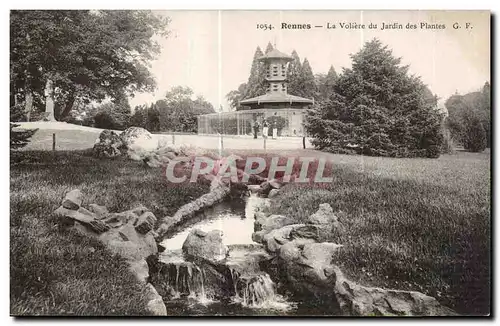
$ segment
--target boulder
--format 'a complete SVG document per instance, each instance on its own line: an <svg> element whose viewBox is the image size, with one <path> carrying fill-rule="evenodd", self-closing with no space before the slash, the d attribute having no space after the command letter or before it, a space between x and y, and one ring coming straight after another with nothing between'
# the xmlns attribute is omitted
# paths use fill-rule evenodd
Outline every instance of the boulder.
<svg viewBox="0 0 500 326"><path fill-rule="evenodd" d="M331 299L332 293L336 283L336 274L331 272L332 267L331 264L333 253L341 246L331 243L317 243L311 239L306 239L302 238L291 241L283 245L279 250L279 258L288 282L294 285L294 290L306 297L311 297L321 300L327 298Z"/></svg>
<svg viewBox="0 0 500 326"><path fill-rule="evenodd" d="M319 205L319 209L313 214L308 218L307 223L313 224L326 225L338 226L338 219L336 215L335 215L331 206L327 203L324 203Z"/></svg>
<svg viewBox="0 0 500 326"><path fill-rule="evenodd" d="M153 315L156 316L166 316L167 314L167 310L162 298L158 293L151 283L147 283L146 286L146 296L148 301L146 309Z"/></svg>
<svg viewBox="0 0 500 326"><path fill-rule="evenodd" d="M142 262L138 262L150 256L157 253L157 246L154 238L152 234L148 233L144 235L137 232L131 223L128 223L118 228L113 228L99 236L99 238L106 246L110 250L126 259L127 261L132 262L140 263L139 266L141 266Z"/></svg>
<svg viewBox="0 0 500 326"><path fill-rule="evenodd" d="M147 233L153 229L157 220L155 216L152 212L144 212L138 219L135 227L136 231L142 234L146 234Z"/></svg>
<svg viewBox="0 0 500 326"><path fill-rule="evenodd" d="M270 231L275 229L279 229L286 225L292 224L295 222L291 219L283 215L275 215L275 214L268 216L262 215L257 212L255 216L260 215L256 219L254 223L254 231L262 231L260 230Z"/></svg>
<svg viewBox="0 0 500 326"><path fill-rule="evenodd" d="M268 195L269 198L272 198L277 196L279 192L279 189L271 189Z"/></svg>
<svg viewBox="0 0 500 326"><path fill-rule="evenodd" d="M121 155L125 149L124 145L119 135L113 131L105 129L101 132L93 147L93 152L94 156L98 157L102 157L113 158Z"/></svg>
<svg viewBox="0 0 500 326"><path fill-rule="evenodd" d="M94 232L98 234L108 231L110 229L109 225L108 225L103 222L96 219L93 213L81 207L77 210L68 209L61 206L53 212L54 214L61 217L72 220L73 222L77 222Z"/></svg>
<svg viewBox="0 0 500 326"><path fill-rule="evenodd" d="M82 203L82 194L80 190L78 189L74 189L67 193L65 197L62 202L62 207L73 210L78 210L80 207Z"/></svg>
<svg viewBox="0 0 500 326"><path fill-rule="evenodd" d="M262 236L262 242L265 246L268 251L272 253L278 252L281 246L293 240L300 239L311 239L317 242L318 238L318 232L314 232L317 230L315 226L303 224L294 224L290 225L287 225L279 229L274 229L267 233Z"/></svg>
<svg viewBox="0 0 500 326"><path fill-rule="evenodd" d="M158 142L146 129L138 127L130 127L121 133L120 137L122 142L127 149L127 153L128 157L134 160L140 160L147 159L150 152L155 151L158 147Z"/></svg>
<svg viewBox="0 0 500 326"><path fill-rule="evenodd" d="M276 179L271 179L273 180L268 181L270 186L274 189L281 189L283 185L284 184Z"/></svg>
<svg viewBox="0 0 500 326"><path fill-rule="evenodd" d="M246 186L248 187L248 188L251 193L258 193L260 189L260 186L258 185L252 185L250 184Z"/></svg>
<svg viewBox="0 0 500 326"><path fill-rule="evenodd" d="M96 219L99 219L106 218L109 213L107 208L104 206L99 205L95 204L90 204L88 209L96 215Z"/></svg>
<svg viewBox="0 0 500 326"><path fill-rule="evenodd" d="M259 193L260 194L264 196L267 196L272 189L273 189L269 182L268 181L264 181L264 182L260 184L260 188Z"/></svg>
<svg viewBox="0 0 500 326"><path fill-rule="evenodd" d="M108 215L109 216L102 221L113 228L117 228L130 222L133 224L135 224L138 218L137 214L136 214L131 210L127 211L126 211L118 213L112 213Z"/></svg>
<svg viewBox="0 0 500 326"><path fill-rule="evenodd" d="M340 310L341 314L345 315L356 316L377 315L382 316L454 316L458 315L455 311L442 305L434 298L419 292L413 291L405 291L362 286L352 281L346 279L343 274L337 266L333 266L331 272L335 274L336 284L333 291Z"/></svg>
<svg viewBox="0 0 500 326"><path fill-rule="evenodd" d="M197 229L193 229L189 234L182 247L182 250L188 257L201 258L211 262L218 262L226 258L228 254L228 247L222 242L222 231L214 230L207 232Z"/></svg>

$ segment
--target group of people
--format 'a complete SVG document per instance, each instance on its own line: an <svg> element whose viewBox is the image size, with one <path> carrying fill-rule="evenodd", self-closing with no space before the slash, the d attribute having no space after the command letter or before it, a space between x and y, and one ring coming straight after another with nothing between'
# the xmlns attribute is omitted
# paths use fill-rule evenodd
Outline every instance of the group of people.
<svg viewBox="0 0 500 326"><path fill-rule="evenodd" d="M269 133L269 124L265 119L262 126L262 134L263 138L267 138ZM260 124L256 121L255 121L253 126L254 132L254 139L257 139L258 133L260 129ZM274 122L272 128L272 137L273 139L277 139L277 131L276 122Z"/></svg>

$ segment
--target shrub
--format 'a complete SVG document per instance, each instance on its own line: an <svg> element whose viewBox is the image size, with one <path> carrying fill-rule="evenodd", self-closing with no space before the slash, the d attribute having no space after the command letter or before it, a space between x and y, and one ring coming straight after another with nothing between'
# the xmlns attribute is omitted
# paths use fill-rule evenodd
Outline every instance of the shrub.
<svg viewBox="0 0 500 326"><path fill-rule="evenodd" d="M354 153L374 156L409 157L430 157L435 158L439 156L442 137L440 131L441 115L435 109L437 100L430 90L416 77L408 74L408 67L401 65L401 59L393 56L391 51L377 39L367 42L359 52L352 56L352 68L344 70L343 74L339 76L328 99L320 102L307 112L305 126L308 133L314 138L313 143L317 148L337 153Z"/></svg>
<svg viewBox="0 0 500 326"><path fill-rule="evenodd" d="M466 127L466 131L464 139L464 148L469 151L474 152L480 152L484 151L487 145L486 133L482 124L480 120L476 117L473 117L468 123Z"/></svg>

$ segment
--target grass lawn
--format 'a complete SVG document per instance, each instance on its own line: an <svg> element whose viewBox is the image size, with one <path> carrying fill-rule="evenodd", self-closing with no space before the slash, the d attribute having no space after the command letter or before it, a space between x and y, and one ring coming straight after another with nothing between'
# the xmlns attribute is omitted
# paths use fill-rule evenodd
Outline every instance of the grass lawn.
<svg viewBox="0 0 500 326"><path fill-rule="evenodd" d="M99 136L99 132L92 132L84 130L67 130L45 129L38 129L33 136L30 142L23 150L35 151L38 150L52 150L53 136L54 132L56 135L56 150L82 150L92 148L96 140Z"/></svg>
<svg viewBox="0 0 500 326"><path fill-rule="evenodd" d="M208 185L190 184L179 185L167 183L160 169L147 168L139 163L124 159L110 160L96 160L87 151L59 152L24 151L11 153L10 188L10 232L11 240L10 253L11 315L145 315L145 299L132 274L128 271L126 263L118 256L114 256L99 243L62 227L52 213L58 207L66 192L79 187L84 195L84 206L93 203L104 205L112 212L130 209L139 202L150 208L157 217L171 215L182 205L208 191Z"/></svg>
<svg viewBox="0 0 500 326"><path fill-rule="evenodd" d="M459 152L453 155L444 155L437 159L399 159L325 154L311 151L304 151L297 155L327 157L333 161L333 183L325 185L309 185L287 184L274 201L273 212L293 217L299 223L316 211L320 203L328 202L337 211L342 227L339 231L331 234L331 240L344 245L335 260L350 278L367 285L419 291L435 297L442 303L464 314L487 314L490 310L490 205L490 153L471 153Z"/></svg>

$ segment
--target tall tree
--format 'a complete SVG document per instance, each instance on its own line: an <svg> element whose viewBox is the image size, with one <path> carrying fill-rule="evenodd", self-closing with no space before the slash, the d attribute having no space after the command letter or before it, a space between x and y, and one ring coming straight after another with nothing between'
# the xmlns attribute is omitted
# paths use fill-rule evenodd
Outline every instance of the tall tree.
<svg viewBox="0 0 500 326"><path fill-rule="evenodd" d="M482 125L485 135L487 148L491 146L491 103L490 86L487 81L484 86L478 91L468 93L464 95L455 94L446 100L445 105L448 112L446 123L450 130L454 138L464 145L469 142L469 131L474 130L478 130L477 123L477 119Z"/></svg>
<svg viewBox="0 0 500 326"><path fill-rule="evenodd" d="M215 111L211 103L207 102L203 97L199 96L193 100L194 94L193 90L188 87L176 86L167 92L164 99L157 101L155 105L159 112L160 131L196 132L197 128L197 116L203 114L214 113Z"/></svg>
<svg viewBox="0 0 500 326"><path fill-rule="evenodd" d="M263 56L262 50L258 46L255 52L252 63L250 74L245 90L243 97L245 99L254 97L265 94L266 90L265 72L265 68L263 64L257 60Z"/></svg>
<svg viewBox="0 0 500 326"><path fill-rule="evenodd" d="M315 80L313 72L308 60L305 58L303 63L302 66L303 89L301 95L307 98L315 98L317 94L317 89Z"/></svg>
<svg viewBox="0 0 500 326"><path fill-rule="evenodd" d="M153 38L154 34L167 35L168 19L154 14L150 11L108 10L35 10L27 11L13 10L11 14L10 42L11 52L11 82L14 96L31 92L43 97L46 85L52 84L54 88L49 88L48 98L54 96L56 118L62 119L70 113L76 101L89 102L115 98L124 92L128 95L138 91L152 91L155 87L155 81L148 68L149 62L159 54L160 49L158 44Z"/></svg>
<svg viewBox="0 0 500 326"><path fill-rule="evenodd" d="M288 93L295 95L301 96L304 88L303 77L303 71L301 62L298 53L293 49L292 56L293 60L289 63L287 71L288 85Z"/></svg>
<svg viewBox="0 0 500 326"><path fill-rule="evenodd" d="M315 76L317 88L318 95L317 93L317 101L325 101L331 96L334 91L334 87L338 77L336 72L333 66L331 66L327 74L319 74Z"/></svg>
<svg viewBox="0 0 500 326"><path fill-rule="evenodd" d="M246 87L246 83L241 83L243 84L240 84L237 90L233 90L231 91L226 95L226 99L227 99L232 110L240 110L240 106L239 102L243 99L243 95Z"/></svg>
<svg viewBox="0 0 500 326"><path fill-rule="evenodd" d="M265 52L265 54L267 54L273 50L274 48L272 44L270 43L272 42L268 42Z"/></svg>
<svg viewBox="0 0 500 326"><path fill-rule="evenodd" d="M393 56L391 51L378 40L375 39L366 43L360 51L352 56L352 68L344 70L334 86L334 92L329 99L308 112L306 127L309 133L315 138L313 144L319 148L334 152L354 153L377 156L417 157L439 157L442 140L441 123L442 117L429 102L425 94L426 87L419 78L408 74L408 66L401 66L401 59Z"/></svg>

